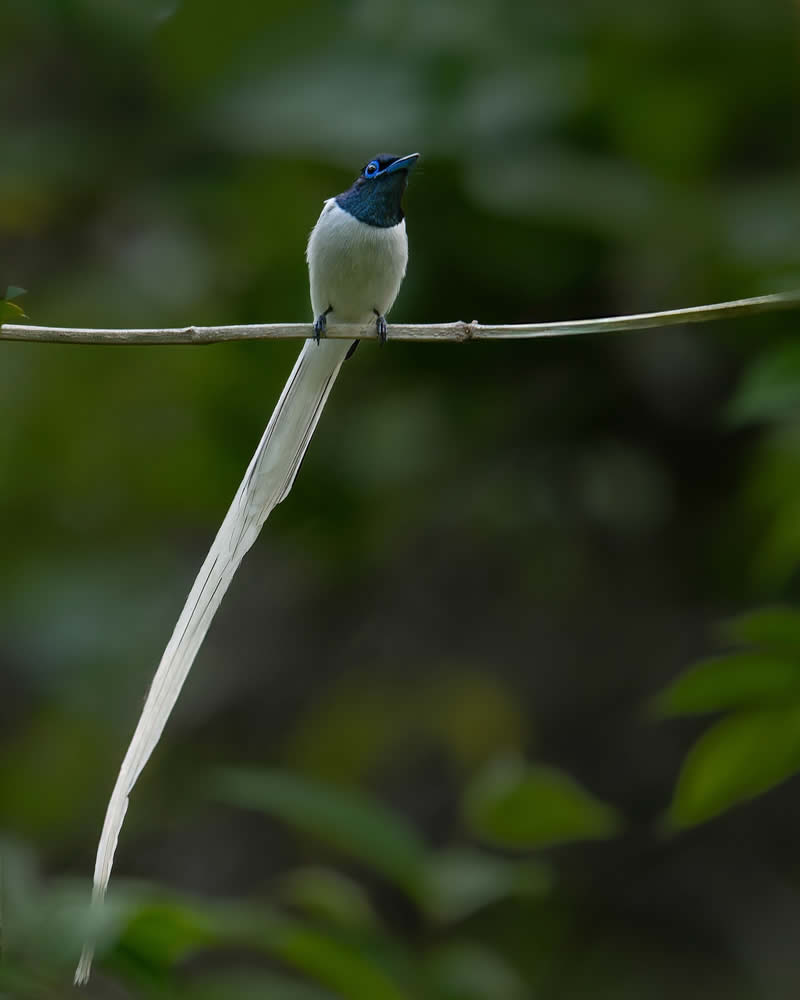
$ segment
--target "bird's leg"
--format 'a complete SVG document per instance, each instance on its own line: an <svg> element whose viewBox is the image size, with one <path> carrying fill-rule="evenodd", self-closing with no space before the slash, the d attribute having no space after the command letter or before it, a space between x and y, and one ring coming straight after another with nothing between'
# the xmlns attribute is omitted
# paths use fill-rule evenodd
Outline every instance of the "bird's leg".
<svg viewBox="0 0 800 1000"><path fill-rule="evenodd" d="M376 329L379 341L381 345L385 344L387 337L387 325L385 317L376 309L372 309L377 318L376 321Z"/></svg>
<svg viewBox="0 0 800 1000"><path fill-rule="evenodd" d="M314 339L319 346L321 334L326 331L327 323L326 317L333 309L332 305L329 305L327 309L317 317L314 323Z"/></svg>

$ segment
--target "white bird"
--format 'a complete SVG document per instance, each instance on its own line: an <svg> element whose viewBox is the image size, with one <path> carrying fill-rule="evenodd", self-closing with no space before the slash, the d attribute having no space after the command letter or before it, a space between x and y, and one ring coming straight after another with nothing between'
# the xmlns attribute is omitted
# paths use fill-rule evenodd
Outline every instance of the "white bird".
<svg viewBox="0 0 800 1000"><path fill-rule="evenodd" d="M366 165L350 189L327 201L308 241L307 254L315 337L305 342L251 462L194 583L155 674L138 723L124 759L107 808L95 864L92 899L93 907L101 905L109 880L119 833L126 813L130 792L156 745L216 611L242 559L256 539L270 511L288 495L341 365L359 343L336 339L320 339L329 321L362 324L374 322L382 344L387 336L386 318L405 275L408 252L402 197L418 153L402 157L379 155ZM88 981L95 945L91 939L85 945L74 977L77 985Z"/></svg>

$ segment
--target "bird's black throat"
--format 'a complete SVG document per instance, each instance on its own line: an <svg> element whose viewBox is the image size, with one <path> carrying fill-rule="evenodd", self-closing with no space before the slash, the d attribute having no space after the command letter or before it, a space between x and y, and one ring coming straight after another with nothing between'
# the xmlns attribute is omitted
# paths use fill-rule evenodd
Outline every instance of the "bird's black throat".
<svg viewBox="0 0 800 1000"><path fill-rule="evenodd" d="M400 223L403 219L402 198L408 182L408 174L406 170L399 170L395 172L373 178L360 176L349 189L336 197L336 203L344 210L366 224L381 228L390 228Z"/></svg>

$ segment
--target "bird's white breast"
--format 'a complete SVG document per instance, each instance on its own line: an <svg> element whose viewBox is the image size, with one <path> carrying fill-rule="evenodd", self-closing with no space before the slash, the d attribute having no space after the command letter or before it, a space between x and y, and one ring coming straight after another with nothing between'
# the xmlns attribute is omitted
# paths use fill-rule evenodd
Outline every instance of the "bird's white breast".
<svg viewBox="0 0 800 1000"><path fill-rule="evenodd" d="M306 255L309 266L311 298L315 318L332 306L328 319L332 321L360 323L375 320L375 310L382 315L387 314L396 297L406 271L408 248L405 221L388 228L375 227L359 220L341 208L334 199L329 199L310 235Z"/></svg>

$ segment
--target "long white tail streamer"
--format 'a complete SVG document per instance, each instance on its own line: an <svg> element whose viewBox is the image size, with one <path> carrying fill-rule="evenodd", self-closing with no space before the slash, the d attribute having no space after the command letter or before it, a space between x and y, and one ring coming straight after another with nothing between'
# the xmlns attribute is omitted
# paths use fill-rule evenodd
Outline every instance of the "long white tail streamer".
<svg viewBox="0 0 800 1000"><path fill-rule="evenodd" d="M108 805L96 857L92 897L93 908L102 904L110 876L114 855L133 786L155 748L213 618L245 553L253 544L271 510L288 495L330 391L351 343L344 340L324 340L318 345L309 339L304 345L244 477L194 583L154 677L138 723L125 756ZM85 945L75 974L75 984L85 983L89 978L95 943L90 939Z"/></svg>

